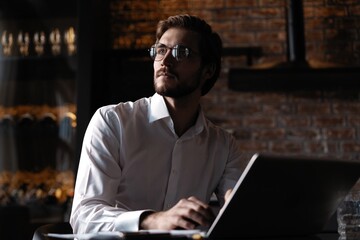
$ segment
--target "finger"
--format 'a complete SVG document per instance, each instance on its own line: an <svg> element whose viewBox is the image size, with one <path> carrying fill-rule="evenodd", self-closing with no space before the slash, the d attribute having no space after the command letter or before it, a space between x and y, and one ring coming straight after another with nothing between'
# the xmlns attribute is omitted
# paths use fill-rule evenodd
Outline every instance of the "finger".
<svg viewBox="0 0 360 240"><path fill-rule="evenodd" d="M193 201L188 199L184 199L180 201L178 206L179 214L184 217L188 221L195 224L195 228L198 225L205 226L211 224L211 223L215 217L214 213L213 213L211 208L206 204L203 203L199 201Z"/></svg>
<svg viewBox="0 0 360 240"><path fill-rule="evenodd" d="M177 229L178 228L183 229L187 229L187 230L191 229L195 229L199 224L196 222L188 218L184 218L186 217L179 219L177 226L178 225Z"/></svg>
<svg viewBox="0 0 360 240"><path fill-rule="evenodd" d="M214 214L210 206L207 204L199 200L195 197L191 196L193 197L189 197L188 200L196 204L195 206L194 204L194 210L200 213L205 216L208 220L212 221L213 217L214 219Z"/></svg>
<svg viewBox="0 0 360 240"><path fill-rule="evenodd" d="M204 215L203 213L195 212L196 211L191 211L191 213L187 215L188 220L189 222L194 224L194 227L201 226L206 226L210 225L213 219L212 215L208 214Z"/></svg>
<svg viewBox="0 0 360 240"><path fill-rule="evenodd" d="M188 200L193 202L203 207L204 208L208 208L209 206L209 205L205 203L193 196L192 196L188 198Z"/></svg>
<svg viewBox="0 0 360 240"><path fill-rule="evenodd" d="M230 198L231 192L232 194L232 189L228 189L225 194L224 199L225 197L225 201L228 201Z"/></svg>
<svg viewBox="0 0 360 240"><path fill-rule="evenodd" d="M168 216L167 222L171 227L171 229L193 229L199 224L191 219L189 212L193 211L190 207L189 209L189 204L184 203L187 201L183 200L176 205L172 208L164 213L164 214Z"/></svg>

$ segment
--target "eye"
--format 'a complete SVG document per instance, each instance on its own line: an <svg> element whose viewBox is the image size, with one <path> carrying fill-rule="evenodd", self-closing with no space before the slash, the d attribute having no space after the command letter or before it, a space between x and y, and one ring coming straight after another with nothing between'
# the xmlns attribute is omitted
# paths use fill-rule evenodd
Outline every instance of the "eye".
<svg viewBox="0 0 360 240"><path fill-rule="evenodd" d="M167 48L162 46L158 47L156 49L156 54L163 55L165 55L167 51Z"/></svg>
<svg viewBox="0 0 360 240"><path fill-rule="evenodd" d="M190 52L190 51L187 47L183 46L177 46L175 47L176 51L176 56L178 59L182 59L187 58Z"/></svg>

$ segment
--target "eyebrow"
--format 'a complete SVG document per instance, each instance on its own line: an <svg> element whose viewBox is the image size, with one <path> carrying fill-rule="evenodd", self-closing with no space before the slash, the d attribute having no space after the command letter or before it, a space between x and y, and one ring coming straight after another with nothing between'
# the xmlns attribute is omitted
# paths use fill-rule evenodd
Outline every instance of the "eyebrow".
<svg viewBox="0 0 360 240"><path fill-rule="evenodd" d="M157 45L161 47L174 48L176 45L185 47L191 49L191 48L186 45L181 43L177 43L171 47L168 46L168 45L158 42Z"/></svg>
<svg viewBox="0 0 360 240"><path fill-rule="evenodd" d="M158 42L160 43L157 43L159 47L164 47L172 49L173 48L178 45L180 46L184 46L185 45L179 44L177 43L172 46L171 47L165 44Z"/></svg>

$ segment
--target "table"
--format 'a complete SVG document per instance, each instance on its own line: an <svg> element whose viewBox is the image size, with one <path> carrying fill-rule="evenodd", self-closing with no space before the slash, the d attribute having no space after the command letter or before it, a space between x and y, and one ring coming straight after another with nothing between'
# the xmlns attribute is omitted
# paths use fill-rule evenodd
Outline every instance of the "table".
<svg viewBox="0 0 360 240"><path fill-rule="evenodd" d="M130 235L123 240L238 240L236 239L210 239L198 237L192 237L194 238L189 237L179 236L175 236L153 235L144 235L140 236ZM272 238L250 239L240 239L243 240L338 240L340 236L336 233L322 233L324 234L313 235L315 236L297 237L288 237ZM106 238L106 240L119 240L119 238ZM91 238L92 239L96 240L100 240L100 237L99 239ZM101 237L101 240L105 239Z"/></svg>

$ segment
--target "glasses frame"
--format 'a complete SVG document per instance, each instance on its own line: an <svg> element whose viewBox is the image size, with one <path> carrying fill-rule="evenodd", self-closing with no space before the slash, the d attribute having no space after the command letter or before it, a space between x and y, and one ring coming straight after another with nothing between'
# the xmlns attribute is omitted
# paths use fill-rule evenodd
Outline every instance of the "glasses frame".
<svg viewBox="0 0 360 240"><path fill-rule="evenodd" d="M169 50L171 51L171 55L179 62L185 60L183 59L188 59L188 57L192 54L198 54L191 49L185 46L181 45L178 44L173 47L169 47L163 44L154 44L148 49L150 57L155 61L162 61L165 57ZM155 52L157 52L156 50L158 46L162 46L161 47L166 49L166 51L165 53L160 55ZM179 51L180 49L185 51L185 55L184 57L180 57Z"/></svg>

